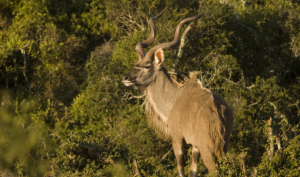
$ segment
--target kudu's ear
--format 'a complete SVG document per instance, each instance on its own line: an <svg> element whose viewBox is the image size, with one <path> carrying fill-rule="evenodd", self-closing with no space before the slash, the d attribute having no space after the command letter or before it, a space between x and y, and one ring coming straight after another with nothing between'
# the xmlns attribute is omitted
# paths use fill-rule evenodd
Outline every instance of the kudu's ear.
<svg viewBox="0 0 300 177"><path fill-rule="evenodd" d="M155 62L159 67L162 66L163 63L165 59L163 50L164 49L160 48L156 50L154 56Z"/></svg>

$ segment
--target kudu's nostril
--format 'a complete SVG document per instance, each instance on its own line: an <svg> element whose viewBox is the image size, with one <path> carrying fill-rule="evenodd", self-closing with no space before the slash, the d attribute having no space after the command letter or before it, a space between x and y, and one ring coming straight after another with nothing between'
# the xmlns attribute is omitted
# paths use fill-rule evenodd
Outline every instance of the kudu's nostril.
<svg viewBox="0 0 300 177"><path fill-rule="evenodd" d="M125 81L129 79L129 77L128 76L124 76L123 79L123 81Z"/></svg>

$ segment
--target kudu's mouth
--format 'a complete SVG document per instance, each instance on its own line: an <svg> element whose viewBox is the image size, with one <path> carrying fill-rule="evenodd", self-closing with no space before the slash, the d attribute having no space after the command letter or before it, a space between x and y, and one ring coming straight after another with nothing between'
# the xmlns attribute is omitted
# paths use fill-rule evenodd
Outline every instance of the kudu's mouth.
<svg viewBox="0 0 300 177"><path fill-rule="evenodd" d="M130 80L128 76L124 76L122 81L125 86L131 86L135 84L137 82L134 80Z"/></svg>
<svg viewBox="0 0 300 177"><path fill-rule="evenodd" d="M122 80L123 84L126 86L130 86L134 85L134 82L130 81Z"/></svg>

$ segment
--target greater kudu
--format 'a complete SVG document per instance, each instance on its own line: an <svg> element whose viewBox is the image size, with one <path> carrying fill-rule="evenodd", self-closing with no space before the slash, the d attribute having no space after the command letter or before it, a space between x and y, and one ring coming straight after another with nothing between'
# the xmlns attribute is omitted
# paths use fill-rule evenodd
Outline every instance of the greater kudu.
<svg viewBox="0 0 300 177"><path fill-rule="evenodd" d="M163 137L172 139L173 149L176 157L179 176L185 176L184 171L184 161L183 148L185 143L192 144L192 162L190 170L191 176L197 177L197 166L201 152L201 155L204 163L210 172L216 172L216 167L213 156L214 154L217 159L221 157L222 151L227 152L231 132L233 124L233 115L227 104L221 96L203 87L196 74L190 73L190 79L184 84L180 84L173 79L164 68L163 65L165 59L163 49L168 49L179 43L180 32L183 25L188 22L200 18L203 14L185 19L179 23L176 29L174 39L172 42L156 45L145 54L143 48L149 46L153 41L156 34L154 20L160 17L165 10L149 20L151 29L151 33L147 40L137 44L135 49L139 57L138 61L134 65L133 69L128 72L123 78L123 83L127 86L131 86L141 90L145 90L146 94L146 111L148 123Z"/></svg>

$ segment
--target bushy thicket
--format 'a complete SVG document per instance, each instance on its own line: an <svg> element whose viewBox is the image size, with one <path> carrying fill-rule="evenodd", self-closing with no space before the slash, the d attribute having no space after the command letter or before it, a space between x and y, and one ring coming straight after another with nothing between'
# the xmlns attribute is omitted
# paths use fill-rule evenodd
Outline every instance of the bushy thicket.
<svg viewBox="0 0 300 177"><path fill-rule="evenodd" d="M123 76L138 58L134 49L137 43L146 39L150 31L147 21L167 6L167 11L156 21L157 33L156 38L150 48L156 44L173 40L175 27L182 19L205 12L204 16L194 23L187 36L187 41L176 70L179 79L186 77L189 71L199 71L199 78L204 86L223 96L234 113L234 128L232 133L229 151L219 162L219 175L224 176L299 176L300 156L300 108L300 15L300 5L298 1L281 0L275 1L243 1L231 0L209 1L195 0L184 2L179 0L161 1L120 1L92 0L64 1L54 0L12 1L5 0L0 2L0 82L1 86L0 125L0 176L134 176L136 172L133 162L137 161L140 172L143 176L175 176L177 172L175 159L170 142L161 140L147 124L142 104L145 98L136 96L143 93L124 86L121 81ZM165 67L172 71L179 47L165 51L166 60ZM198 167L200 175L206 175L207 171L201 160ZM188 145L186 149L187 173L189 166L191 149Z"/></svg>

